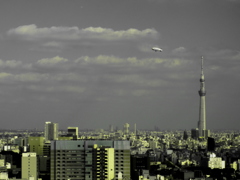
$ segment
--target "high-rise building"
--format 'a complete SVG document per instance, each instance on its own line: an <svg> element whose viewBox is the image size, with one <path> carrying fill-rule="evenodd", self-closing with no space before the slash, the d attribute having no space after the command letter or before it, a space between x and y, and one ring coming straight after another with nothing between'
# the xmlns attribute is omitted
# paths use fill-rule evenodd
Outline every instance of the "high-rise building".
<svg viewBox="0 0 240 180"><path fill-rule="evenodd" d="M45 143L45 138L43 137L35 136L37 137L31 136L28 139L29 144L30 152L35 152L37 156L38 160L38 177L44 179L49 179L50 175L50 145L49 143Z"/></svg>
<svg viewBox="0 0 240 180"><path fill-rule="evenodd" d="M125 123L124 126L124 132L125 134L129 134L129 126L131 126L127 123Z"/></svg>
<svg viewBox="0 0 240 180"><path fill-rule="evenodd" d="M67 140L61 141L57 141L51 141L51 160L50 164L51 180L55 180L78 179L87 180L98 179L100 180L113 179L118 177L120 171L125 178L130 178L130 141L122 141L100 140Z"/></svg>
<svg viewBox="0 0 240 180"><path fill-rule="evenodd" d="M143 155L135 154L137 155L131 155L131 179L140 179L139 177L143 170L149 170L150 168L150 158L147 154Z"/></svg>
<svg viewBox="0 0 240 180"><path fill-rule="evenodd" d="M46 122L45 123L45 142L50 142L52 140L57 140L58 138L58 123Z"/></svg>
<svg viewBox="0 0 240 180"><path fill-rule="evenodd" d="M44 137L38 137L40 136L36 137L30 136L28 140L30 149L30 152L34 152L38 154L36 155L44 155L44 145L45 145L44 141Z"/></svg>
<svg viewBox="0 0 240 180"><path fill-rule="evenodd" d="M78 139L78 127L68 127L68 135L73 136L74 139Z"/></svg>
<svg viewBox="0 0 240 180"><path fill-rule="evenodd" d="M93 179L111 180L114 179L114 174L115 176L114 169L114 162L115 158L114 153L114 148L107 147L101 146L99 148L97 144L96 143L93 147L93 165L92 163L93 171Z"/></svg>
<svg viewBox="0 0 240 180"><path fill-rule="evenodd" d="M197 127L196 129L192 129L191 132L191 138L196 139L200 138L199 137L199 131Z"/></svg>
<svg viewBox="0 0 240 180"><path fill-rule="evenodd" d="M188 135L186 130L185 130L183 135L183 139L186 140L188 139Z"/></svg>
<svg viewBox="0 0 240 180"><path fill-rule="evenodd" d="M134 135L136 136L137 135L137 131L136 122L134 125Z"/></svg>
<svg viewBox="0 0 240 180"><path fill-rule="evenodd" d="M30 152L28 153L22 153L22 179L32 179L37 180L38 178L37 157L36 153Z"/></svg>
<svg viewBox="0 0 240 180"><path fill-rule="evenodd" d="M50 154L50 146L49 142L45 143L45 138L43 137L38 136L34 137L35 136L31 136L28 138L29 144L30 152L35 152L37 155L42 156L49 156Z"/></svg>
<svg viewBox="0 0 240 180"><path fill-rule="evenodd" d="M206 94L205 85L205 80L203 70L203 56L202 59L201 69L200 86L200 90L198 91L200 98L199 115L198 127L199 133L199 137L202 137L207 138L210 134L209 135L209 130L206 129L206 105L205 98Z"/></svg>
<svg viewBox="0 0 240 180"><path fill-rule="evenodd" d="M114 129L113 125L109 125L109 131L112 132L114 131Z"/></svg>
<svg viewBox="0 0 240 180"><path fill-rule="evenodd" d="M215 151L215 142L214 138L208 137L207 144L207 150L213 152Z"/></svg>

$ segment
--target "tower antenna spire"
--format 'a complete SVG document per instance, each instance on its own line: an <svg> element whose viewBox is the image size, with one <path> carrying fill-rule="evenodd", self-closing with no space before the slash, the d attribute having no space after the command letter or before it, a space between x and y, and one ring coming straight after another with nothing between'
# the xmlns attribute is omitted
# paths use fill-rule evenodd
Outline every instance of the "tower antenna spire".
<svg viewBox="0 0 240 180"><path fill-rule="evenodd" d="M200 79L203 83L204 81L204 77L203 66L203 55L201 58L201 77ZM204 87L204 83L202 84Z"/></svg>

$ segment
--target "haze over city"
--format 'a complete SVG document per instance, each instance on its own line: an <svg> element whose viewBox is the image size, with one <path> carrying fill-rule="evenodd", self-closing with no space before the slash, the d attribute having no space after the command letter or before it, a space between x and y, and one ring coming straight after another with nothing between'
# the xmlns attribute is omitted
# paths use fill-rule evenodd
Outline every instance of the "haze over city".
<svg viewBox="0 0 240 180"><path fill-rule="evenodd" d="M187 129L196 128L199 115L199 97L198 92L200 88L201 56L204 56L204 70L206 90L206 117L208 129L235 129L239 126L240 106L238 95L240 91L239 75L240 69L240 47L239 34L240 0L195 0L140 0L136 1L126 0L109 1L105 0L73 0L29 1L21 0L15 1L9 0L1 2L0 11L0 99L1 129L9 129L44 128L44 122L49 121L59 123L60 129L69 126L76 126L80 129L87 129L108 128L110 124L122 129L122 125L129 122L131 129L136 122L138 129L152 129L155 125L162 129ZM155 46L162 48L164 52L155 52L150 49Z"/></svg>

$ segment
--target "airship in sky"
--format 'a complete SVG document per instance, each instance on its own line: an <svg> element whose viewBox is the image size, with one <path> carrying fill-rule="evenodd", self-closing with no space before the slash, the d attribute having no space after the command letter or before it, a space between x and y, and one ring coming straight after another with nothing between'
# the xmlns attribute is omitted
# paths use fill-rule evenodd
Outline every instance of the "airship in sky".
<svg viewBox="0 0 240 180"><path fill-rule="evenodd" d="M162 52L163 50L162 49L157 47L153 47L152 50L156 52Z"/></svg>

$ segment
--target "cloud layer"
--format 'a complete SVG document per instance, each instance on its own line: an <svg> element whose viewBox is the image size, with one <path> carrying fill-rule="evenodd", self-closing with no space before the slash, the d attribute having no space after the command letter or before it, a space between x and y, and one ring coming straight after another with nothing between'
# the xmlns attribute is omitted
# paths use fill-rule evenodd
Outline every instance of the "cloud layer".
<svg viewBox="0 0 240 180"><path fill-rule="evenodd" d="M105 99L107 96L98 92L108 92L108 96L128 96L132 95L137 96L143 96L157 93L157 88L171 86L168 79L179 79L179 77L171 75L170 72L173 73L174 69L186 67L188 63L192 63L188 60L152 58L139 59L135 57L127 58L121 58L113 56L100 55L96 57L83 56L74 60L70 60L59 56L41 59L31 63L24 63L20 61L13 60L9 61L0 60L0 67L1 71L0 76L0 83L4 84L10 88L13 86L18 87L21 92L24 89L30 92L47 93L75 93L85 95L82 93L92 94L97 99ZM161 74L158 72L161 70Z"/></svg>
<svg viewBox="0 0 240 180"><path fill-rule="evenodd" d="M50 58L43 58L31 63L23 63L22 61L12 60L0 60L0 83L9 84L14 84L19 87L33 91L54 92L64 92L84 93L87 91L96 94L100 91L107 91L114 96L132 94L139 96L153 94L157 93L159 88L171 88L180 86L189 81L195 81L198 77L199 73L195 71L199 69L192 69L193 65L197 67L196 62L188 59L166 58L146 58L140 59L136 57L120 58L120 57L104 55L100 55L95 57L83 56L76 59L68 59L58 56ZM220 70L229 75L230 72L235 73L239 70L238 54L231 53L228 64L232 64L232 66L226 67L220 63L216 63L216 61L208 62L205 71L210 76L214 77L215 72ZM186 48L179 47L176 52L181 51ZM222 56L222 52L218 52L219 56ZM101 99L105 97L97 97Z"/></svg>
<svg viewBox="0 0 240 180"><path fill-rule="evenodd" d="M32 25L26 25L20 26L16 28L11 29L6 33L10 36L18 37L27 40L49 39L58 40L75 40L90 39L105 40L109 41L114 40L120 40L146 38L156 38L160 35L159 34L155 29L150 29L140 30L132 28L127 30L123 30L115 31L114 30L109 28L95 27L90 27L82 29L80 29L77 27L49 27L39 28L34 24L30 24Z"/></svg>

